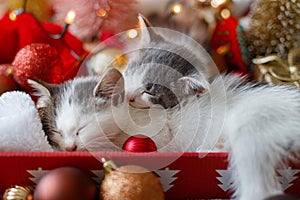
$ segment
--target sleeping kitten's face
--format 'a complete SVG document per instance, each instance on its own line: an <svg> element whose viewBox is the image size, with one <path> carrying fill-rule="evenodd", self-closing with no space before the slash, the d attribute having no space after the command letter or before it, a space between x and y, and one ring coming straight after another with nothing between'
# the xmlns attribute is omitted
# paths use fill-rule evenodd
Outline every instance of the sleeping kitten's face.
<svg viewBox="0 0 300 200"><path fill-rule="evenodd" d="M188 49L183 46L165 40L162 36L155 33L153 29L148 28L148 25L140 18L142 24L140 40L140 47L135 55L131 57L125 72L125 86L126 96L129 103L133 107L145 109L155 105L160 105L164 108L171 108L177 105L181 99L182 93L178 91L178 83L181 83L184 77L203 79L198 71L194 66L196 62L200 63L196 56ZM196 94L204 92L203 90L187 91ZM204 84L199 82L199 86Z"/></svg>
<svg viewBox="0 0 300 200"><path fill-rule="evenodd" d="M118 128L114 123L111 111L111 106L118 106L123 100L123 79L121 74L117 70L113 69L107 72L102 78L98 77L92 77L80 78L58 85L48 85L42 84L29 80L29 82L38 92L40 97L37 102L37 106L41 114L41 118L44 130L50 143L55 150L64 151L106 151L120 149L126 137Z"/></svg>

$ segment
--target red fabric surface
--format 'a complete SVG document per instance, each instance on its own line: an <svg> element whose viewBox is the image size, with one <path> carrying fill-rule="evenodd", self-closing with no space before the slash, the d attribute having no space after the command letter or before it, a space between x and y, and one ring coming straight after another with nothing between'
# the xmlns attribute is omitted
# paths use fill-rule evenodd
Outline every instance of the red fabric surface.
<svg viewBox="0 0 300 200"><path fill-rule="evenodd" d="M32 43L46 43L51 45L56 48L63 62L64 66L64 80L68 80L73 78L77 75L81 62L81 60L74 56L74 52L83 59L87 53L83 48L81 41L74 36L67 32L62 39L55 39L51 38L51 34L58 34L62 31L62 27L56 24L50 23L42 23L40 22L30 14L25 12L21 14L17 15L16 20L10 20L8 12L0 21L0 26L1 30L0 39L0 63L11 63L15 56L18 51L25 46Z"/></svg>

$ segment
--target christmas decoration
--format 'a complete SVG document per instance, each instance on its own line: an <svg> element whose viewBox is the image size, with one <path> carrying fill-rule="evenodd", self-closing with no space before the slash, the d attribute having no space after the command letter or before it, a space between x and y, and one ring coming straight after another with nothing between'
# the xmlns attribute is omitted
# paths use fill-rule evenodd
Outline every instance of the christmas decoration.
<svg viewBox="0 0 300 200"><path fill-rule="evenodd" d="M52 199L61 200L65 199L80 200L92 200L96 199L97 191L95 183L79 169L71 167L61 167L50 171L41 178L36 187L34 193L34 199Z"/></svg>
<svg viewBox="0 0 300 200"><path fill-rule="evenodd" d="M106 172L105 177L101 185L100 193L101 199L106 200L117 200L121 199L140 200L140 199L147 200L152 200L154 199L159 200L164 199L164 195L162 186L157 176L145 168L140 166L132 165L128 165L117 168L111 160L106 162L105 158L103 166Z"/></svg>
<svg viewBox="0 0 300 200"><path fill-rule="evenodd" d="M164 191L165 192L166 192L174 186L172 183L179 177L174 177L176 174L180 172L180 170L171 170L168 168L167 168L163 170L158 170L154 172L160 176L160 181L162 184Z"/></svg>
<svg viewBox="0 0 300 200"><path fill-rule="evenodd" d="M272 0L274 1L266 0L259 0L254 8L250 21L249 29L247 32L247 38L249 42L249 51L253 57L259 56L263 56L268 55L274 53L286 60L289 50L300 46L300 5L298 1L294 0Z"/></svg>
<svg viewBox="0 0 300 200"><path fill-rule="evenodd" d="M12 66L9 64L0 64L0 95L5 92L15 90L17 89L17 85L12 76Z"/></svg>
<svg viewBox="0 0 300 200"><path fill-rule="evenodd" d="M224 192L226 192L232 188L233 179L232 175L233 177L233 170L229 168L230 169L222 170L216 170L216 172L221 176L219 177L215 177L222 183L217 185L220 187Z"/></svg>
<svg viewBox="0 0 300 200"><path fill-rule="evenodd" d="M21 10L17 10L6 14L0 21L1 33L0 40L0 44L2 44L0 48L0 63L11 63L14 59L15 56L18 51L27 45L34 43L42 43L49 44L57 50L60 57L63 63L64 72L63 76L64 80L67 80L75 77L78 71L82 60L87 53L83 48L82 43L68 32L67 31L63 38L59 39L52 38L51 36L59 34L62 32L62 28L58 25L51 23L41 23L36 20L32 15Z"/></svg>
<svg viewBox="0 0 300 200"><path fill-rule="evenodd" d="M36 79L44 81L50 83L59 83L63 81L63 64L60 58L56 49L48 44L37 43L33 43L26 46L17 53L15 58L12 64L13 66L13 72L15 80L22 86L27 89L29 88L27 81L27 79Z"/></svg>
<svg viewBox="0 0 300 200"><path fill-rule="evenodd" d="M53 0L53 8L55 12L54 17L60 22L62 22L66 14L70 9L74 9L77 13L77 18L74 24L70 27L70 31L76 36L83 41L88 41L95 40L100 38L103 31L112 31L113 33L117 33L136 27L137 21L137 12L135 9L135 0L91 0L75 0L71 3L67 0Z"/></svg>
<svg viewBox="0 0 300 200"><path fill-rule="evenodd" d="M288 54L288 58L284 59L280 57L276 54L272 54L267 56L261 56L253 59L253 63L256 64L256 69L254 77L257 81L265 82L270 84L291 85L295 86L300 87L300 65L299 61L300 55L300 48L296 48L290 50Z"/></svg>
<svg viewBox="0 0 300 200"><path fill-rule="evenodd" d="M15 151L23 151L27 152L38 151L53 151L52 147L48 143L44 133L42 129L42 125L37 111L34 103L29 95L23 92L17 91L13 91L11 92L6 92L0 96L0 131L1 135L0 140L0 151L4 152Z"/></svg>
<svg viewBox="0 0 300 200"><path fill-rule="evenodd" d="M26 187L16 185L15 187L9 188L6 190L3 196L3 200L33 200L33 187L29 186L24 186Z"/></svg>
<svg viewBox="0 0 300 200"><path fill-rule="evenodd" d="M33 176L33 178L29 178L33 183L38 184L39 180L46 174L51 170L44 170L40 167L36 170L27 170L27 172Z"/></svg>
<svg viewBox="0 0 300 200"><path fill-rule="evenodd" d="M293 184L292 182L299 177L295 175L300 172L300 170L294 169L293 169L290 167L286 168L288 169L278 169L277 171L279 175L279 182L281 183L283 191L284 190L285 190L292 186Z"/></svg>
<svg viewBox="0 0 300 200"><path fill-rule="evenodd" d="M31 13L38 19L42 21L50 21L53 14L53 12L51 6L51 1L45 0L6 0L6 2L8 5L8 9L12 11L13 10L15 10L21 8L25 9L27 12Z"/></svg>
<svg viewBox="0 0 300 200"><path fill-rule="evenodd" d="M225 60L227 67L227 71L231 72L235 72L244 75L250 74L247 67L248 59L248 53L246 47L245 39L242 27L240 26L236 17L232 16L231 11L226 7L224 7L219 10L220 19L218 22L212 35L211 44L216 53L223 56Z"/></svg>
<svg viewBox="0 0 300 200"><path fill-rule="evenodd" d="M128 138L125 142L122 148L124 151L131 152L150 152L157 151L157 148L155 144L152 139L143 135L136 135Z"/></svg>

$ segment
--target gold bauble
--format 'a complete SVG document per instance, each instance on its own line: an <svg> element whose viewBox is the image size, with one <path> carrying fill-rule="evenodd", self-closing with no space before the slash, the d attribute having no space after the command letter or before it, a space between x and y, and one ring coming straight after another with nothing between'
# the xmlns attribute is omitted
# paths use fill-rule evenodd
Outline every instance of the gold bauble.
<svg viewBox="0 0 300 200"><path fill-rule="evenodd" d="M100 195L102 200L142 200L164 200L164 195L163 188L160 182L158 177L152 172L143 167L135 165L128 165L110 170L105 169L106 173L105 178L101 185L100 191Z"/></svg>
<svg viewBox="0 0 300 200"><path fill-rule="evenodd" d="M33 187L29 186L24 186L26 187L16 185L15 187L10 188L6 189L4 194L3 196L3 200L33 200Z"/></svg>
<svg viewBox="0 0 300 200"><path fill-rule="evenodd" d="M268 55L274 53L283 58L286 59L288 53L290 49L295 48L300 46L300 2L293 0L260 0L255 7L251 15L249 29L246 34L247 39L249 43L249 51L252 55L252 57Z"/></svg>

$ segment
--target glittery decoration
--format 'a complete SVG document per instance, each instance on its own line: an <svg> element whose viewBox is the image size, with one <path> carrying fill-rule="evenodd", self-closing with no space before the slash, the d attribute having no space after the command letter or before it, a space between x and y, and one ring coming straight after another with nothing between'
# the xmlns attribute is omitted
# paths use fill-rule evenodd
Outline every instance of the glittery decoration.
<svg viewBox="0 0 300 200"><path fill-rule="evenodd" d="M118 200L122 199L139 200L143 199L144 200L164 200L164 194L163 189L158 177L154 173L143 167L135 165L130 165L122 166L116 169L105 169L110 166L105 164L104 162L103 166L106 172L105 177L101 185L100 192L100 198L103 200ZM106 162L111 162L110 160Z"/></svg>
<svg viewBox="0 0 300 200"><path fill-rule="evenodd" d="M138 135L128 138L127 140L124 144L123 146L123 150L129 152L152 152L157 151L157 148L153 140L150 138L143 135Z"/></svg>
<svg viewBox="0 0 300 200"><path fill-rule="evenodd" d="M249 42L249 50L251 54L255 57L259 55L266 55L274 53L283 58L287 58L287 55L290 49L295 48L300 46L300 2L297 0L262 0L257 3L255 8L251 17L250 25L249 30L247 33L247 37Z"/></svg>
<svg viewBox="0 0 300 200"><path fill-rule="evenodd" d="M24 186L26 187L15 185L17 186L7 189L6 190L3 196L3 200L33 200L33 187L29 186Z"/></svg>
<svg viewBox="0 0 300 200"><path fill-rule="evenodd" d="M61 60L56 49L48 44L34 43L26 46L18 52L12 64L13 66L13 72L15 80L22 86L28 89L27 78L42 80L49 83L58 83L62 82L63 78L63 65Z"/></svg>

